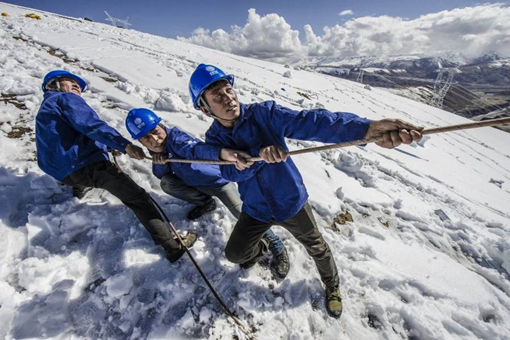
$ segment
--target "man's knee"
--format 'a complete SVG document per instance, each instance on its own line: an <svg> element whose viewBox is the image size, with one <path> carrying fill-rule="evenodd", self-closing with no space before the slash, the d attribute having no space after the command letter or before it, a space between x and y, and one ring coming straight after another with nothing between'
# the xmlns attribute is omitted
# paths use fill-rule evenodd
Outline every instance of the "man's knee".
<svg viewBox="0 0 510 340"><path fill-rule="evenodd" d="M230 243L228 243L225 249L225 255L228 261L232 262L233 263L243 263L239 260L241 259L243 255L239 248L234 246Z"/></svg>
<svg viewBox="0 0 510 340"><path fill-rule="evenodd" d="M237 244L231 243L233 242L228 242L226 247L225 250L225 255L228 260L233 263L243 263L249 260L250 249L247 249L246 246L241 246Z"/></svg>
<svg viewBox="0 0 510 340"><path fill-rule="evenodd" d="M320 233L316 232L312 232L306 235L302 235L297 238L305 247L309 255L317 259L323 259L327 257L332 253L328 245L325 241Z"/></svg>
<svg viewBox="0 0 510 340"><path fill-rule="evenodd" d="M179 184L182 185L182 180L176 176L174 175L166 175L162 177L161 181L161 185L164 185L175 186Z"/></svg>
<svg viewBox="0 0 510 340"><path fill-rule="evenodd" d="M160 186L163 191L167 193L172 193L181 191L184 185L183 181L177 177L172 175L166 175L161 179Z"/></svg>
<svg viewBox="0 0 510 340"><path fill-rule="evenodd" d="M125 203L144 201L149 201L149 194L141 187L135 182L127 175L123 173L113 175L109 172L99 175L95 183L95 187L102 188L106 190L110 193L118 198Z"/></svg>

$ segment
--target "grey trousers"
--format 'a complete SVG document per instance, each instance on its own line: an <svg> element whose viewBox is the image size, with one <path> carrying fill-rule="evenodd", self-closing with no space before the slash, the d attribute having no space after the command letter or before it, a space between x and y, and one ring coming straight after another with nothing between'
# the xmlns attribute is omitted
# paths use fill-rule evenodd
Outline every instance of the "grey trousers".
<svg viewBox="0 0 510 340"><path fill-rule="evenodd" d="M187 185L187 184L174 174L168 174L163 177L160 184L163 191L172 196L180 199L197 206L202 206L213 196L218 198L237 219L241 213L242 203L237 188L234 183L229 183L223 186L215 187L205 187L201 186L195 187Z"/></svg>
<svg viewBox="0 0 510 340"><path fill-rule="evenodd" d="M307 202L297 214L279 224L286 228L305 248L310 256L314 259L322 281L328 287L336 287L339 283L338 271L331 251L318 229L310 206ZM243 212L237 222L227 244L225 251L228 260L235 263L244 263L260 255L265 251L265 245L261 240L264 234L272 225L277 224L272 221L267 223L259 221Z"/></svg>
<svg viewBox="0 0 510 340"><path fill-rule="evenodd" d="M167 174L161 180L161 187L164 192L172 196L198 206L202 206L213 196L218 198L237 219L240 219L242 204L237 187L234 183L229 183L223 186L215 187L205 187L201 186L195 187L188 185L174 174ZM273 255L279 255L284 251L285 247L280 239L273 231L268 228L265 235L269 242L269 249Z"/></svg>

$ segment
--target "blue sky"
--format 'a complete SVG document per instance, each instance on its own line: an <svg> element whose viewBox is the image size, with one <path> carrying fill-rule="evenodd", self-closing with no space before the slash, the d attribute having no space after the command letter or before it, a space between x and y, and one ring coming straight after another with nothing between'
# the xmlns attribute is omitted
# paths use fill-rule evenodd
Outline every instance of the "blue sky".
<svg viewBox="0 0 510 340"><path fill-rule="evenodd" d="M212 30L220 28L230 30L231 25L243 26L247 19L248 10L254 7L261 16L271 13L276 13L302 35L304 25L310 24L316 32L321 32L324 26L332 26L340 24L353 17L387 15L413 19L425 14L474 5L479 1L466 0L430 1L415 0L367 1L346 0L342 1L334 0L287 0L283 1L271 0L227 0L211 1L189 0L182 1L154 0L141 1L125 0L101 0L73 1L39 0L9 0L5 2L75 17L88 17L96 21L103 22L106 17L103 11L107 10L112 16L123 19L129 17L134 29L145 32L173 38L178 36L187 37L191 36L194 29L201 27ZM352 10L354 15L339 16L340 11Z"/></svg>
<svg viewBox="0 0 510 340"><path fill-rule="evenodd" d="M106 23L104 9L113 16L122 19L129 17L132 29L171 38L175 38L195 44L235 54L280 62L289 62L309 57L341 58L364 56L405 55L440 55L455 53L469 58L495 52L505 57L510 57L510 3L487 2L480 4L473 0L426 1L421 0L362 1L350 0L338 1L328 0L260 1L234 0L202 1L197 0L175 1L89 0L85 1L23 0L7 0L10 3L75 17L87 17L95 21Z"/></svg>

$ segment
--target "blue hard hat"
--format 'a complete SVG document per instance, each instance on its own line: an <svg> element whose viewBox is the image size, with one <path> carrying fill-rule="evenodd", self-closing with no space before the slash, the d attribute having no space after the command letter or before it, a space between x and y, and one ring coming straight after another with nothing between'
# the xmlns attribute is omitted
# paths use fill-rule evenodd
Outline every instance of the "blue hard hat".
<svg viewBox="0 0 510 340"><path fill-rule="evenodd" d="M77 81L79 84L81 88L82 92L84 92L87 86L87 83L80 77L67 71L63 70L55 70L50 72L44 77L44 79L42 85L42 91L45 92L46 90L45 88L48 83L52 80L56 78L65 77L71 78Z"/></svg>
<svg viewBox="0 0 510 340"><path fill-rule="evenodd" d="M199 64L191 76L189 83L189 89L193 104L195 109L199 110L200 108L197 104L198 101L203 92L212 84L218 81L223 79L227 80L234 87L234 75L227 75L220 69L213 65Z"/></svg>
<svg viewBox="0 0 510 340"><path fill-rule="evenodd" d="M130 110L126 118L126 127L128 131L133 139L138 139L144 136L152 130L161 122L161 118L152 111L148 109L142 108L135 108Z"/></svg>

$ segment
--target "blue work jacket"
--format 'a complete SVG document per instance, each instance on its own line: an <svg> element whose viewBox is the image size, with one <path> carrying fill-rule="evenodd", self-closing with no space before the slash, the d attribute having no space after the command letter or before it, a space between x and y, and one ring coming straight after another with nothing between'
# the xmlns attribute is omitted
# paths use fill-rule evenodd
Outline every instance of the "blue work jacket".
<svg viewBox="0 0 510 340"><path fill-rule="evenodd" d="M222 177L219 166L215 165L192 163L175 163L157 164L153 163L153 174L160 179L167 174L174 174L190 186L197 187L217 187L225 185L229 182ZM187 134L176 127L171 129L165 128L167 135L166 141L163 153L169 158L184 159L198 159L217 160L222 147L212 147L205 145L202 141Z"/></svg>
<svg viewBox="0 0 510 340"><path fill-rule="evenodd" d="M273 145L279 145L289 152L285 138L333 143L340 143L364 138L370 124L370 120L361 118L353 114L340 112L334 113L321 109L296 111L277 105L273 100L249 105L240 104L240 116L233 128L226 128L217 121L213 122L206 134L206 143L249 152L252 156L257 157L261 148ZM222 176L230 181L238 182L240 194L243 201L242 211L259 221L266 222L273 220L278 223L294 216L303 206L308 199L308 195L301 176L293 160L289 157L286 162L269 164L262 161L257 162L248 169L240 172L233 165L221 166Z"/></svg>
<svg viewBox="0 0 510 340"><path fill-rule="evenodd" d="M125 148L130 142L122 136L105 122L99 118L95 111L89 106L81 96L71 93L48 91L44 94L44 99L36 117L36 141L38 165L43 171L58 180L65 178L75 171L88 165L109 159L107 151L107 146L125 153Z"/></svg>

